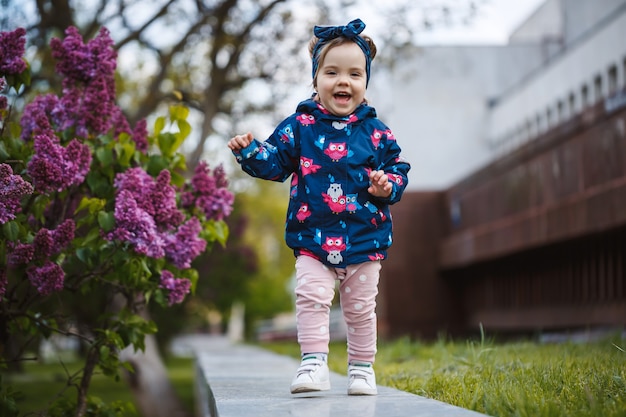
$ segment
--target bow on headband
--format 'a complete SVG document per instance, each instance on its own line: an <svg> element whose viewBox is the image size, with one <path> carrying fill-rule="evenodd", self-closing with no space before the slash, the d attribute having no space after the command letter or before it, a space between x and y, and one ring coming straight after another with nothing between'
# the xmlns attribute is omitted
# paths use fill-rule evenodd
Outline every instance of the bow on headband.
<svg viewBox="0 0 626 417"><path fill-rule="evenodd" d="M371 55L370 47L364 39L359 35L366 26L360 19L356 19L344 26L314 26L314 35L319 39L313 50L312 57L312 76L314 78L319 66L319 54L324 44L333 39L341 37L347 38L353 41L360 47L364 54L366 59L366 87L370 77Z"/></svg>

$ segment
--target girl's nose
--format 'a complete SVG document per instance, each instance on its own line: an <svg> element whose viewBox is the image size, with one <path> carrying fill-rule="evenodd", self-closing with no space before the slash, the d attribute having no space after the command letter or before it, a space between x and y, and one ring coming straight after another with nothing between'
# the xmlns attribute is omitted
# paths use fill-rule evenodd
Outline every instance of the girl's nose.
<svg viewBox="0 0 626 417"><path fill-rule="evenodd" d="M338 83L341 84L348 84L349 82L349 76L347 75L340 75L338 79Z"/></svg>

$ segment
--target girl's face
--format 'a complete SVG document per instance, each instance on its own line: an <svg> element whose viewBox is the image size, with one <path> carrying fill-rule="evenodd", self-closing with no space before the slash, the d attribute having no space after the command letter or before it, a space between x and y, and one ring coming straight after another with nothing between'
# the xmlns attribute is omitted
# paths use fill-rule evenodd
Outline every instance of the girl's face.
<svg viewBox="0 0 626 417"><path fill-rule="evenodd" d="M316 86L320 101L326 110L337 116L349 116L364 101L366 86L366 59L360 47L355 42L348 42L335 46L328 50L318 70Z"/></svg>

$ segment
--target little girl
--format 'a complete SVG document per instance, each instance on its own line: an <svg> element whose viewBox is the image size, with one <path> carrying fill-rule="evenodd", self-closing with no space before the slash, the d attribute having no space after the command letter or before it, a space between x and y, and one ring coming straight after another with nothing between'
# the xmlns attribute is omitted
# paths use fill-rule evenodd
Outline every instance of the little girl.
<svg viewBox="0 0 626 417"><path fill-rule="evenodd" d="M296 112L281 122L267 141L259 142L249 133L233 137L228 144L244 171L252 176L269 180L284 181L291 176L290 199L287 214L285 240L296 256L296 309L298 340L302 355L301 363L291 384L291 393L330 390L327 356L329 349L329 310L334 296L335 282L339 281L340 302L347 327L349 395L377 395L373 365L377 348L377 326L375 310L381 264L392 242L392 222L389 206L399 201L406 186L410 165L400 157L400 148L390 129L378 119L374 108L368 105L365 95L370 76L370 66L377 50L371 38L359 35L366 26L359 18L344 26L314 27L314 36L309 45L311 58L314 93L312 98L299 103Z"/></svg>

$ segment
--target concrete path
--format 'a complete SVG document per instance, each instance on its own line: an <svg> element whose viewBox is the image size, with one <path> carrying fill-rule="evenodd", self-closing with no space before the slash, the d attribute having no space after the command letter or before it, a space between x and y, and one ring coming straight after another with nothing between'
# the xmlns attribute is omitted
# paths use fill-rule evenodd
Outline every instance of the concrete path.
<svg viewBox="0 0 626 417"><path fill-rule="evenodd" d="M437 401L379 385L379 394L375 396L347 396L347 376L331 373L331 391L293 395L288 391L291 379L299 364L295 359L275 354L260 348L239 344L231 344L226 338L214 337L179 341L179 345L195 352L197 370L196 392L198 417L353 417L480 417L485 415Z"/></svg>

